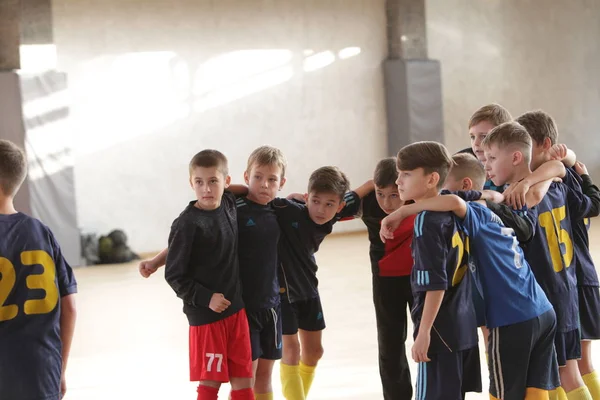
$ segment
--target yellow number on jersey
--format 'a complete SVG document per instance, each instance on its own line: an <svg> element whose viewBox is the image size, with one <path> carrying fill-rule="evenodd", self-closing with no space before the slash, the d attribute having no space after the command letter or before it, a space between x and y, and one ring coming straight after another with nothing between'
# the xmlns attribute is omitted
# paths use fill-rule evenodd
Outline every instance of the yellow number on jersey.
<svg viewBox="0 0 600 400"><path fill-rule="evenodd" d="M461 265L463 258L465 250L469 253L469 245L468 236L466 239L466 243L464 243L458 231L453 234L452 240L452 244L453 248L457 248L457 264L455 272L453 276L452 282L452 286L455 286L461 282L464 276L467 271L467 263Z"/></svg>
<svg viewBox="0 0 600 400"><path fill-rule="evenodd" d="M540 226L544 228L553 265L554 270L558 272L562 271L564 267L569 268L573 259L573 244L568 232L560 226L560 222L566 218L566 208L563 206L538 215ZM564 246L564 253L561 251L560 244Z"/></svg>
<svg viewBox="0 0 600 400"><path fill-rule="evenodd" d="M21 263L25 266L41 265L43 268L43 273L31 275L26 278L26 284L28 289L40 289L44 291L45 295L43 299L29 300L25 301L23 307L25 314L29 315L34 314L43 314L51 312L58 305L59 295L58 289L55 283L56 271L54 260L47 252L38 250L39 251L26 251L21 254ZM10 320L16 317L19 309L18 305L4 305L13 289L16 283L16 272L13 264L7 258L0 258L0 322Z"/></svg>

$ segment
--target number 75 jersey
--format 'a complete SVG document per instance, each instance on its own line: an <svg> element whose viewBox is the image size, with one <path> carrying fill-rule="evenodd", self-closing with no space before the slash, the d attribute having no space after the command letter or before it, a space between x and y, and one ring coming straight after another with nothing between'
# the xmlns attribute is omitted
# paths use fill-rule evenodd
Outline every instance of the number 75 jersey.
<svg viewBox="0 0 600 400"><path fill-rule="evenodd" d="M572 222L582 219L589 211L591 204L589 198L561 183L552 183L546 195L537 207L537 223L533 239L523 246L526 260L528 261L537 281L554 307L557 317L557 332L563 332L571 331L579 327L578 316L578 296L573 245Z"/></svg>
<svg viewBox="0 0 600 400"><path fill-rule="evenodd" d="M49 398L59 393L62 362L61 354L62 348L60 337L60 298L76 292L77 288L72 270L63 257L59 247L50 230L39 221L18 212L12 215L0 215L0 398Z"/></svg>

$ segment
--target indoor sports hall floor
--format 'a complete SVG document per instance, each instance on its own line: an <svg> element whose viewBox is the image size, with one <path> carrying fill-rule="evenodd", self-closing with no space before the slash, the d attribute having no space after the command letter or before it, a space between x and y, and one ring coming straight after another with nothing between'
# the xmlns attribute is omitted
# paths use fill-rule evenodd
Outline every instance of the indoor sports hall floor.
<svg viewBox="0 0 600 400"><path fill-rule="evenodd" d="M146 280L137 273L137 263L123 265L79 268L76 273L79 284L77 328L67 375L68 390L66 400L166 400L195 399L195 384L188 382L187 339L187 322L181 311L181 304L165 281L162 270ZM315 381L310 394L311 399L373 400L382 398L378 372L375 321L371 295L371 281L368 257L368 242L366 234L351 234L329 237L323 244L317 256L320 267L320 288L328 327L324 332L325 355L318 367ZM278 365L273 374L275 398L281 400ZM600 241L600 228L597 224L592 230L590 240L592 247ZM467 399L487 399L487 373L483 377L485 394L469 394ZM594 364L600 368L600 342L596 348ZM600 250L597 246L592 256L600 263ZM220 398L227 399L226 388L222 387ZM409 338L408 350L413 343Z"/></svg>

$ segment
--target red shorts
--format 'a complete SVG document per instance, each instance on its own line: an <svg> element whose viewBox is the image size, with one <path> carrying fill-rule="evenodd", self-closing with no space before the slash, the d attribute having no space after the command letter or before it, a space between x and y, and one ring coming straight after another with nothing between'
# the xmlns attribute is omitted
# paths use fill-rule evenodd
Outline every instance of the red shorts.
<svg viewBox="0 0 600 400"><path fill-rule="evenodd" d="M189 335L190 381L199 381L208 380L220 382L229 382L230 377L241 378L252 378L253 374L252 365L252 357L248 322L245 310L242 310L227 318L210 324L198 326L190 326Z"/></svg>

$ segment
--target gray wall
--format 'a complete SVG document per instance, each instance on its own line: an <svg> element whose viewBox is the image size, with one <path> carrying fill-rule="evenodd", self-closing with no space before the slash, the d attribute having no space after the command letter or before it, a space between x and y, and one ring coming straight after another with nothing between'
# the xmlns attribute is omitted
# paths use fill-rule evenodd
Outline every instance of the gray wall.
<svg viewBox="0 0 600 400"><path fill-rule="evenodd" d="M68 72L72 99L71 116L77 133L75 173L79 221L84 229L104 232L116 226L124 227L137 251L155 250L165 246L170 224L194 195L187 182L187 164L192 155L204 148L219 148L227 154L233 179L240 182L248 155L257 146L267 143L280 147L289 159L288 190L304 192L310 171L327 164L339 165L356 185L370 177L375 164L386 152L383 80L381 62L386 56L384 0L241 1L237 0L188 1L54 0L54 35L58 51L58 70ZM344 223L346 229L357 229L361 222ZM360 47L360 53L352 56L352 49L339 54L342 49ZM321 69L317 61L332 62ZM325 51L322 59L310 57Z"/></svg>
<svg viewBox="0 0 600 400"><path fill-rule="evenodd" d="M467 123L471 113L484 103L498 102L506 106L515 117L528 110L541 108L553 115L559 126L560 140L572 147L593 172L596 179L600 179L600 160L596 157L600 152L600 39L600 2L595 0L549 1L519 0L499 1L427 0L429 54L431 58L442 60L443 95L447 143L452 150L469 145Z"/></svg>
<svg viewBox="0 0 600 400"><path fill-rule="evenodd" d="M229 155L233 178L240 181L248 154L264 142L280 147L289 158L288 190L304 191L309 173L318 166L332 164L342 167L355 185L369 177L377 160L386 154L383 76L381 64L387 52L385 0L294 0L281 1L203 0L120 0L54 0L54 36L58 51L58 69L68 73L72 99L72 122L77 132L75 173L79 222L84 229L104 232L116 226L124 227L137 251L154 250L164 246L171 221L193 196L187 184L186 163L201 148L217 147ZM556 117L562 137L600 177L600 163L595 156L600 150L597 128L600 122L600 53L596 39L600 36L600 1L541 2L530 0L485 1L429 0L427 32L430 58L441 60L446 142L452 151L469 145L466 123L473 110L488 102L501 102L515 115L534 108L543 108ZM305 59L321 52L326 66L312 71ZM343 59L339 51L358 46L360 53ZM362 224L354 222L341 229L358 229Z"/></svg>

